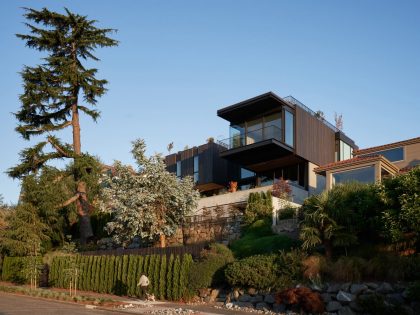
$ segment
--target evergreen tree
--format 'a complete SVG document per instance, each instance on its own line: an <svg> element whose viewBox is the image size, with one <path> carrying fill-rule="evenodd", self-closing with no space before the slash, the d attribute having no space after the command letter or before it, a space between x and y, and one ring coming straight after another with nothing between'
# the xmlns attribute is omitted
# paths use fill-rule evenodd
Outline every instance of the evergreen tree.
<svg viewBox="0 0 420 315"><path fill-rule="evenodd" d="M24 139L29 140L34 136L45 136L44 140L20 153L21 163L7 171L12 178L21 178L40 169L50 160L67 158L73 161L69 172L64 172L56 178L57 182L70 176L74 182L73 196L61 204L57 204L56 208L62 208L74 203L80 220L80 237L82 245L93 235L90 219L90 213L93 208L92 203L97 185L99 168L95 159L86 154L82 153L79 115L81 111L96 121L100 114L94 107L99 99L105 92L106 80L96 78L97 69L86 67L81 61L100 60L92 54L97 47L108 47L117 45L117 41L107 36L114 30L97 28L94 20L88 20L86 16L75 14L66 9L64 14L53 12L47 9L37 10L26 8L24 16L28 21L29 34L18 34L17 37L23 40L28 47L47 53L43 64L33 67L25 66L21 73L24 89L20 97L21 107L15 116L19 123L16 131L21 134ZM72 128L73 139L71 144L64 144L52 134L69 127ZM47 144L51 145L53 151L45 151ZM80 103L82 98L85 104Z"/></svg>
<svg viewBox="0 0 420 315"><path fill-rule="evenodd" d="M172 292L173 288L173 272L174 258L173 254L171 254L169 259L167 271L167 282L166 280L167 286L167 293L166 291L167 299L169 300L173 300L173 296Z"/></svg>
<svg viewBox="0 0 420 315"><path fill-rule="evenodd" d="M175 301L179 300L180 296L180 288L179 284L180 276L180 272L181 266L180 261L180 257L181 256L177 255L174 262L173 273L172 287L173 285L172 293L172 297Z"/></svg>
<svg viewBox="0 0 420 315"><path fill-rule="evenodd" d="M135 284L134 291L136 296L140 295L139 294L139 291L137 286L137 282L139 279L143 269L143 266L145 262L145 258L142 256L137 256L138 261L137 264L135 280Z"/></svg>
<svg viewBox="0 0 420 315"><path fill-rule="evenodd" d="M153 293L155 297L158 297L159 291L159 281L160 277L159 275L161 260L161 256L157 255L156 258L153 274L152 281L153 279Z"/></svg>
<svg viewBox="0 0 420 315"><path fill-rule="evenodd" d="M17 256L38 255L41 248L41 242L48 239L46 232L48 231L49 227L40 220L36 208L27 203L19 204L14 210L12 215L8 216L7 228L0 230L0 245L5 252L12 256Z"/></svg>
<svg viewBox="0 0 420 315"><path fill-rule="evenodd" d="M158 296L161 300L165 299L166 293L166 269L167 265L166 260L167 262L166 255L163 255L161 258L161 262L159 278L159 292Z"/></svg>
<svg viewBox="0 0 420 315"><path fill-rule="evenodd" d="M115 271L115 256L111 256L110 258L109 267L108 279L107 283L108 287L107 289L107 293L113 293L114 287L114 283L115 283L114 279Z"/></svg>
<svg viewBox="0 0 420 315"><path fill-rule="evenodd" d="M127 285L127 281L128 263L128 256L126 255L123 256L122 271L122 277L121 282L122 286L122 290L121 294L126 295L127 293L128 286Z"/></svg>
<svg viewBox="0 0 420 315"><path fill-rule="evenodd" d="M185 296L187 287L188 277L189 270L192 263L193 262L192 257L190 254L185 254L182 259L180 274L179 287L180 288L179 293L179 297L182 298Z"/></svg>

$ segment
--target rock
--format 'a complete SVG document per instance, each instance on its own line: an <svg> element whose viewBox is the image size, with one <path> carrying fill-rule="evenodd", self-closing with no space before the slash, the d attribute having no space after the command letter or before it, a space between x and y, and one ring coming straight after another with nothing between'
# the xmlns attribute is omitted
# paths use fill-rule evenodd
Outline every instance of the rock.
<svg viewBox="0 0 420 315"><path fill-rule="evenodd" d="M411 307L407 305L403 305L400 307L402 307L407 315L415 315L415 313Z"/></svg>
<svg viewBox="0 0 420 315"><path fill-rule="evenodd" d="M235 305L242 308L254 308L254 305L252 303L248 302L235 302L234 305Z"/></svg>
<svg viewBox="0 0 420 315"><path fill-rule="evenodd" d="M348 306L346 306L344 307L338 311L338 315L355 315L355 312Z"/></svg>
<svg viewBox="0 0 420 315"><path fill-rule="evenodd" d="M336 297L337 301L345 303L349 303L355 300L355 296L352 294L347 292L341 291L339 291Z"/></svg>
<svg viewBox="0 0 420 315"><path fill-rule="evenodd" d="M368 289L368 286L364 284L352 284L350 288L350 293L356 295L357 295L362 292Z"/></svg>
<svg viewBox="0 0 420 315"><path fill-rule="evenodd" d="M250 302L253 303L258 303L263 302L264 298L262 297L264 296L258 295L251 297Z"/></svg>
<svg viewBox="0 0 420 315"><path fill-rule="evenodd" d="M391 294L387 294L385 298L388 303L395 305L399 305L404 304L404 299L402 295L403 294L397 293L393 293Z"/></svg>
<svg viewBox="0 0 420 315"><path fill-rule="evenodd" d="M393 288L389 283L385 282L383 283L375 290L379 293L385 294L393 292Z"/></svg>
<svg viewBox="0 0 420 315"><path fill-rule="evenodd" d="M350 292L350 289L351 283L345 283L341 285L340 290L346 292Z"/></svg>
<svg viewBox="0 0 420 315"><path fill-rule="evenodd" d="M247 291L249 295L254 296L257 294L257 290L254 288L249 288L248 291Z"/></svg>
<svg viewBox="0 0 420 315"><path fill-rule="evenodd" d="M310 287L313 291L321 292L323 291L322 287L316 284L311 284Z"/></svg>
<svg viewBox="0 0 420 315"><path fill-rule="evenodd" d="M414 312L416 314L420 314L420 302L412 302L410 305L410 306Z"/></svg>
<svg viewBox="0 0 420 315"><path fill-rule="evenodd" d="M210 298L210 302L212 302L216 301L217 298L220 292L220 290L218 289L213 289L212 291L211 289Z"/></svg>
<svg viewBox="0 0 420 315"><path fill-rule="evenodd" d="M235 289L233 292L233 298L237 301L238 300L240 295L238 290Z"/></svg>
<svg viewBox="0 0 420 315"><path fill-rule="evenodd" d="M264 300L264 302L271 304L274 304L275 303L275 299L273 295L269 294L267 295L265 295Z"/></svg>
<svg viewBox="0 0 420 315"><path fill-rule="evenodd" d="M202 288L198 290L199 292L199 297L204 298L208 296L210 294L211 290L206 288Z"/></svg>
<svg viewBox="0 0 420 315"><path fill-rule="evenodd" d="M228 310L229 309L233 308L233 303L226 303L225 306Z"/></svg>
<svg viewBox="0 0 420 315"><path fill-rule="evenodd" d="M375 290L377 289L379 285L377 283L369 282L370 283L366 283L367 287L370 289Z"/></svg>
<svg viewBox="0 0 420 315"><path fill-rule="evenodd" d="M272 312L280 313L284 313L286 310L286 305L282 304L273 304L272 310L274 311Z"/></svg>
<svg viewBox="0 0 420 315"><path fill-rule="evenodd" d="M332 301L328 303L326 307L327 312L335 312L341 309L342 307L342 306L339 302L335 301Z"/></svg>
<svg viewBox="0 0 420 315"><path fill-rule="evenodd" d="M327 293L336 293L340 290L341 286L340 284L333 284L329 285L327 289Z"/></svg>
<svg viewBox="0 0 420 315"><path fill-rule="evenodd" d="M327 293L322 293L321 296L324 302L327 303L331 301L332 299L331 300L331 295Z"/></svg>
<svg viewBox="0 0 420 315"><path fill-rule="evenodd" d="M241 302L250 302L251 300L251 296L247 294L244 294L240 296L239 297L238 301Z"/></svg>
<svg viewBox="0 0 420 315"><path fill-rule="evenodd" d="M260 310L268 311L270 309L268 305L266 303L262 302L258 303L257 303L255 307L255 309Z"/></svg>

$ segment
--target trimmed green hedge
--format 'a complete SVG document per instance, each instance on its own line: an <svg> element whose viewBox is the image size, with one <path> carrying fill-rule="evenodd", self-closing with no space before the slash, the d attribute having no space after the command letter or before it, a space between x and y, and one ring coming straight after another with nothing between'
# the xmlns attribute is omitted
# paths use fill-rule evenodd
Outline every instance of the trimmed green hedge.
<svg viewBox="0 0 420 315"><path fill-rule="evenodd" d="M187 276L193 259L189 253L182 256L175 256L171 255L167 264L167 256L153 255L144 257L135 255L115 256L77 256L71 259L67 256L59 256L54 258L50 267L50 274L49 279L50 285L54 287L67 288L69 285L64 271L69 269L71 265L71 260L75 258L75 265L78 270L78 289L82 290L121 295L139 296L139 289L136 285L141 273L145 273L150 280L149 293L153 293L158 299L179 300L185 296L187 285Z"/></svg>

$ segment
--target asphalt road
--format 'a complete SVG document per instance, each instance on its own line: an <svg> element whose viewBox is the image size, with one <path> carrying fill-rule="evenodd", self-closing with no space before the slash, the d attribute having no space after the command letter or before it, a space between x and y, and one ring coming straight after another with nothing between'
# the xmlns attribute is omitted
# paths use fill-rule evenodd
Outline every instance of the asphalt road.
<svg viewBox="0 0 420 315"><path fill-rule="evenodd" d="M56 315L54 314L63 315L100 315L121 314L121 312L104 311L88 309L83 305L72 304L40 299L24 296L20 296L4 293L0 293L0 315L21 315L25 314L32 315Z"/></svg>

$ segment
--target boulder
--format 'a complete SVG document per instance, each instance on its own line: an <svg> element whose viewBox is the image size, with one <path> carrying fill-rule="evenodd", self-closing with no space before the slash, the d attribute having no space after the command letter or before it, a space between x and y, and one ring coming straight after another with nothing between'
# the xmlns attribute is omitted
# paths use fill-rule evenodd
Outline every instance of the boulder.
<svg viewBox="0 0 420 315"><path fill-rule="evenodd" d="M330 284L327 289L327 293L338 293L336 292L340 291L341 285L339 284Z"/></svg>
<svg viewBox="0 0 420 315"><path fill-rule="evenodd" d="M355 315L355 312L348 306L346 306L344 307L338 311L338 315Z"/></svg>
<svg viewBox="0 0 420 315"><path fill-rule="evenodd" d="M328 304L327 302L326 311L332 313L330 312L335 312L341 309L342 307L342 306L339 302L335 301L330 301Z"/></svg>
<svg viewBox="0 0 420 315"><path fill-rule="evenodd" d="M284 313L286 310L286 305L282 304L273 304L272 311L278 313Z"/></svg>
<svg viewBox="0 0 420 315"><path fill-rule="evenodd" d="M237 301L239 299L240 295L239 291L236 289L233 291L233 299Z"/></svg>
<svg viewBox="0 0 420 315"><path fill-rule="evenodd" d="M239 297L238 301L241 302L250 302L251 300L251 296L247 294L244 294L240 296Z"/></svg>
<svg viewBox="0 0 420 315"><path fill-rule="evenodd" d="M247 292L248 294L249 295L254 296L258 293L256 289L254 288L249 288Z"/></svg>
<svg viewBox="0 0 420 315"><path fill-rule="evenodd" d="M257 303L255 307L255 309L260 310L264 310L264 311L268 310L266 311L270 310L270 307L264 302L259 302L261 303Z"/></svg>
<svg viewBox="0 0 420 315"><path fill-rule="evenodd" d="M208 296L210 294L211 290L206 288L202 288L198 290L199 292L199 297L204 298Z"/></svg>
<svg viewBox="0 0 420 315"><path fill-rule="evenodd" d="M264 301L264 299L262 295L258 295L251 297L250 302L253 303L259 303Z"/></svg>
<svg viewBox="0 0 420 315"><path fill-rule="evenodd" d="M215 289L211 290L211 292L209 298L210 296L210 302L215 302L220 292L220 290L218 289Z"/></svg>
<svg viewBox="0 0 420 315"><path fill-rule="evenodd" d="M233 303L229 303L231 302L227 303L226 302L225 306L228 310L229 309L233 308Z"/></svg>
<svg viewBox="0 0 420 315"><path fill-rule="evenodd" d="M373 282L368 282L370 283L366 283L366 284L369 289L376 290L379 286L378 284Z"/></svg>
<svg viewBox="0 0 420 315"><path fill-rule="evenodd" d="M395 305L399 305L404 304L404 297L399 293L390 293L392 294L387 294L385 298L388 303Z"/></svg>
<svg viewBox="0 0 420 315"><path fill-rule="evenodd" d="M383 282L376 290L378 293L385 294L393 292L393 288L389 283L385 282Z"/></svg>
<svg viewBox="0 0 420 315"><path fill-rule="evenodd" d="M350 288L350 293L356 295L357 295L362 292L368 289L368 286L364 284L352 284Z"/></svg>
<svg viewBox="0 0 420 315"><path fill-rule="evenodd" d="M355 300L355 296L352 294L347 292L341 291L339 291L336 297L337 301L344 303L349 303Z"/></svg>
<svg viewBox="0 0 420 315"><path fill-rule="evenodd" d="M349 306L353 311L358 312L363 312L363 309L362 308L357 301L353 301L351 302L350 302Z"/></svg>
<svg viewBox="0 0 420 315"><path fill-rule="evenodd" d="M264 302L271 304L274 304L275 303L275 299L273 295L269 294L267 295L265 295L264 300Z"/></svg>

